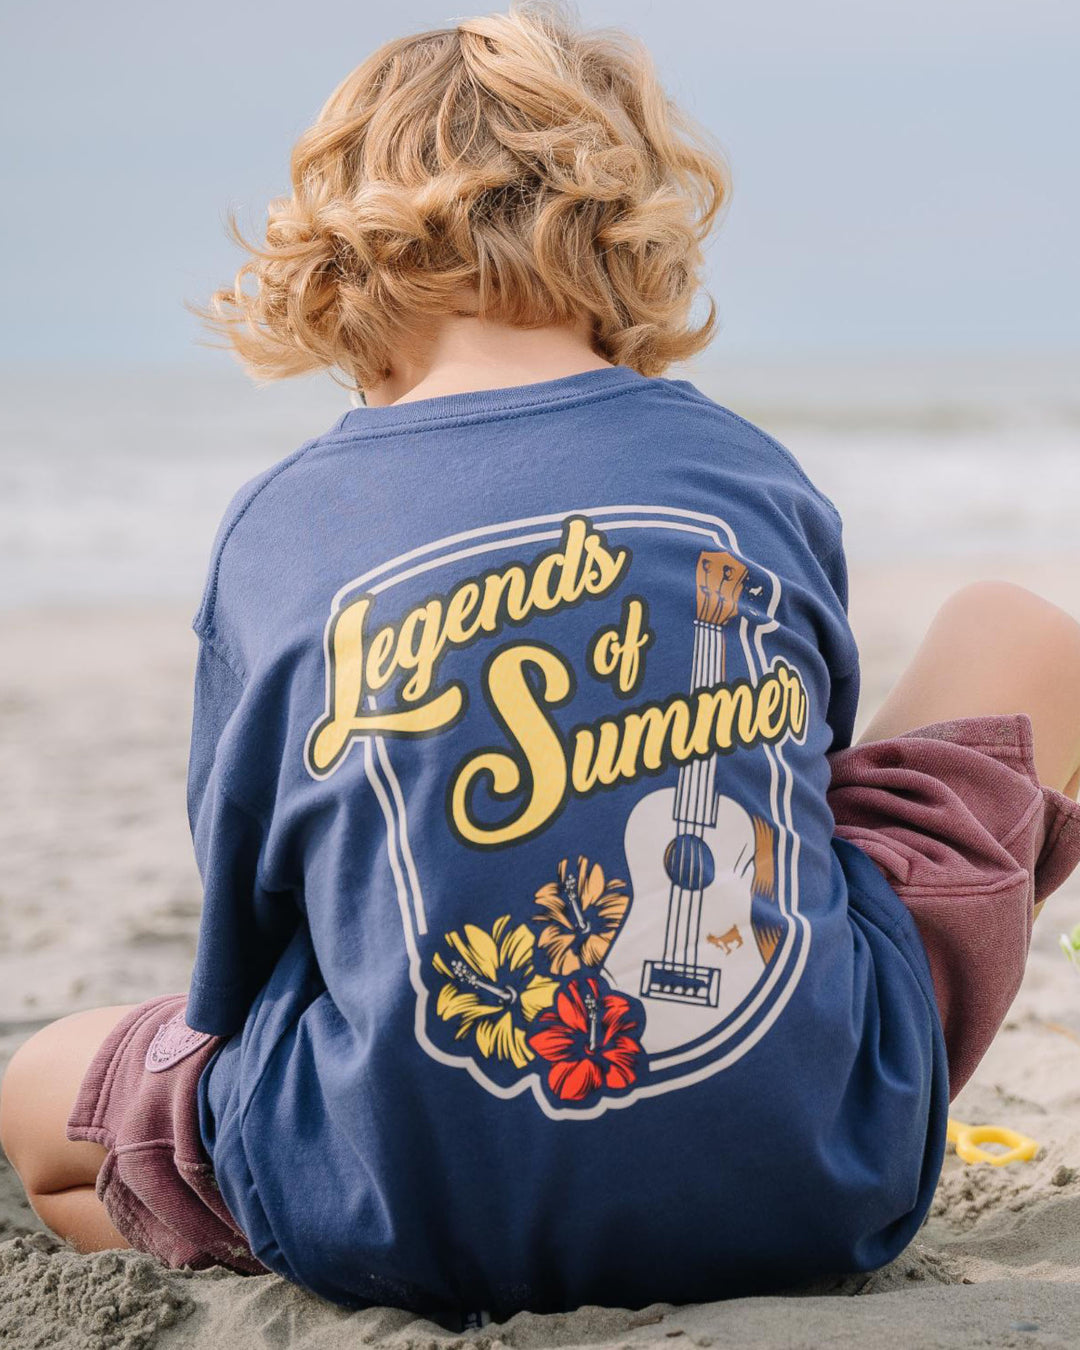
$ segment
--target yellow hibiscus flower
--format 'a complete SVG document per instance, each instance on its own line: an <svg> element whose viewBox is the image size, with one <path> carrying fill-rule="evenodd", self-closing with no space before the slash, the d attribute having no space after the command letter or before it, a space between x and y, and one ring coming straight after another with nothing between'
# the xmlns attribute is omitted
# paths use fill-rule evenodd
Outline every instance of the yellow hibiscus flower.
<svg viewBox="0 0 1080 1350"><path fill-rule="evenodd" d="M521 1069L534 1057L527 1043L527 1025L552 1004L559 982L537 974L533 966L534 934L524 923L510 928L511 915L500 916L490 932L471 924L464 925L463 932L446 933L447 955L437 952L432 961L436 970L446 978L437 995L436 1012L446 1022L459 1022L454 1037L461 1040L473 1032L481 1055L509 1061Z"/></svg>

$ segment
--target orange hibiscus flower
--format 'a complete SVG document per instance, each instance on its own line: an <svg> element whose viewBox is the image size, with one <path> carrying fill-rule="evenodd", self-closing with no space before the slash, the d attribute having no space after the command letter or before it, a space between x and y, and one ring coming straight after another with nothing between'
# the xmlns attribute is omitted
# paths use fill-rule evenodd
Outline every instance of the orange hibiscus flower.
<svg viewBox="0 0 1080 1350"><path fill-rule="evenodd" d="M624 919L630 904L625 882L618 879L607 880L601 866L579 855L575 871L571 869L567 858L558 864L556 881L547 884L537 891L535 897L542 910L533 920L544 925L538 936L538 945L546 953L553 971L559 975L572 974L583 967L598 968L602 963Z"/></svg>

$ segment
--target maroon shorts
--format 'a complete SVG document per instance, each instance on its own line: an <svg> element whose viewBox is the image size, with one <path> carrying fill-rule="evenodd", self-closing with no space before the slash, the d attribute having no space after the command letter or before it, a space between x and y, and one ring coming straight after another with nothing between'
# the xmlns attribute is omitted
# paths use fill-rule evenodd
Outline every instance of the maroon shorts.
<svg viewBox="0 0 1080 1350"><path fill-rule="evenodd" d="M199 1076L222 1039L188 1029L183 1019L186 994L160 996L138 1005L123 1017L99 1048L84 1077L67 1123L67 1138L101 1143L108 1151L97 1178L96 1191L115 1227L133 1247L152 1254L169 1266L202 1269L218 1263L244 1273L264 1272L220 1195L200 1134L196 1092Z"/></svg>
<svg viewBox="0 0 1080 1350"><path fill-rule="evenodd" d="M887 741L863 744L833 754L830 799L838 834L862 848L878 865L913 915L927 950L948 1051L951 1095L958 1093L990 1043L1019 987L1026 962L1034 905L1061 884L1080 859L1080 805L1039 782L1034 765L1031 720L1020 714L937 723ZM96 1188L115 1227L133 1244L171 1266L221 1264L246 1273L263 1271L220 1197L199 1133L195 1090L199 1076L221 1041L184 1025L185 994L152 999L127 1014L99 1049L83 1081L68 1123L67 1138L95 1140L109 1149Z"/></svg>
<svg viewBox="0 0 1080 1350"><path fill-rule="evenodd" d="M876 863L913 916L927 952L948 1053L951 1098L965 1085L996 1033L1022 982L1030 940L1034 906L1061 885L1080 860L1080 805L1062 793L1041 785L1034 764L1032 723L1026 714L951 720L929 725L889 740L865 743L833 754L829 798L837 834L862 848Z"/></svg>

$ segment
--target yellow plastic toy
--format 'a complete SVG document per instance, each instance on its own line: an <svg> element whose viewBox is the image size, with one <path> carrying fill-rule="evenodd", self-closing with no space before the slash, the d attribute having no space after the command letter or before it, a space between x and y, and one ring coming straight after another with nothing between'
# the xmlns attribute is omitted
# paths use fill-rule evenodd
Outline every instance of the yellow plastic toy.
<svg viewBox="0 0 1080 1350"><path fill-rule="evenodd" d="M1038 1142L1006 1127L991 1125L968 1125L949 1117L947 1128L947 1140L954 1144L957 1155L966 1163L988 1163L995 1166L1001 1166L1018 1161L1031 1161L1039 1149ZM992 1153L980 1147L981 1143L996 1143L1006 1146L1007 1152Z"/></svg>

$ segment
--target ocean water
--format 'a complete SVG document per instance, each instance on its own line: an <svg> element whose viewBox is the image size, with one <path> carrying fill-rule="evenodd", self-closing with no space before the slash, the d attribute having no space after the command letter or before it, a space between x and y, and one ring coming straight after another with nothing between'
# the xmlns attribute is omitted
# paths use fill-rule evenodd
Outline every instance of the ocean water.
<svg viewBox="0 0 1080 1350"><path fill-rule="evenodd" d="M232 494L245 481L330 425L349 405L347 393L325 377L256 388L222 356L221 368L187 367L176 370L0 374L0 607L166 600L196 609L215 529ZM1006 565L1012 556L1076 548L1080 518L1080 390L1073 361L1057 358L1040 361L809 362L720 363L685 372L705 392L779 437L841 510L851 562L980 554Z"/></svg>

